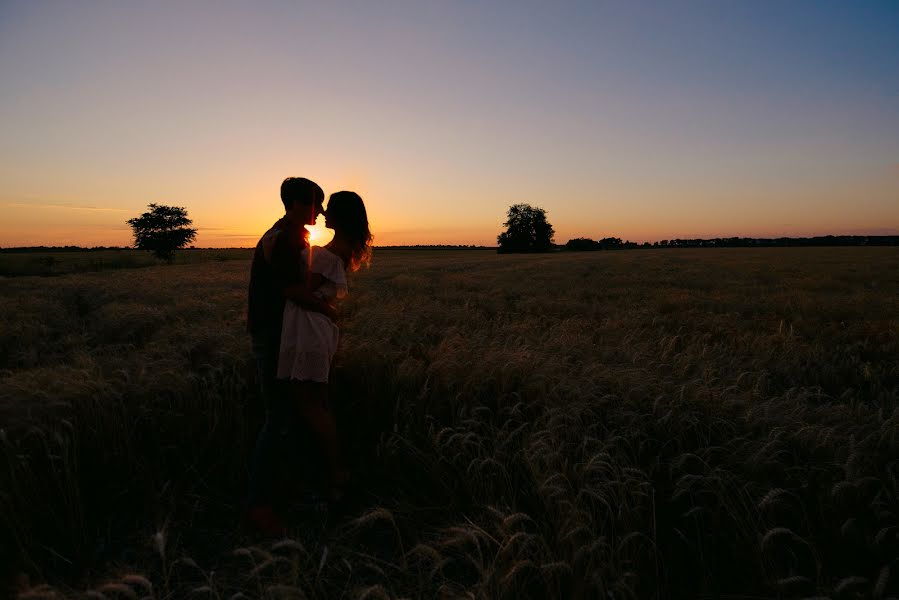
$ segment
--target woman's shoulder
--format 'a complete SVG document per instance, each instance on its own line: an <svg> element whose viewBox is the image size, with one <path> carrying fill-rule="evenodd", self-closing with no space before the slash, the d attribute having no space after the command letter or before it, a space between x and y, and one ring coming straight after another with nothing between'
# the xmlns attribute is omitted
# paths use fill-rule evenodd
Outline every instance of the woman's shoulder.
<svg viewBox="0 0 899 600"><path fill-rule="evenodd" d="M341 246L335 245L332 241L326 248L327 252L332 256L335 261L343 267L345 267L344 261L343 257L347 254L343 251L346 249Z"/></svg>
<svg viewBox="0 0 899 600"><path fill-rule="evenodd" d="M321 246L315 245L310 248L310 250L313 254L313 256L317 255L325 258L331 260L341 258L330 247L326 246Z"/></svg>
<svg viewBox="0 0 899 600"><path fill-rule="evenodd" d="M323 267L330 266L328 267L335 268L344 269L343 261L339 254L329 247L325 246L313 246L310 251L312 252L312 257L313 264Z"/></svg>

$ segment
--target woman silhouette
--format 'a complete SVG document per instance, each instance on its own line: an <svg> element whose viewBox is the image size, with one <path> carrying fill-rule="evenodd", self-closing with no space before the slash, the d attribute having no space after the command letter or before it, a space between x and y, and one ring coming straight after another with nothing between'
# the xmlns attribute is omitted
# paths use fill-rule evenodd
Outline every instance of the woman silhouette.
<svg viewBox="0 0 899 600"><path fill-rule="evenodd" d="M342 460L334 416L328 404L328 382L331 363L337 348L339 330L336 324L323 313L309 310L288 299L284 308L277 377L289 381L289 392L298 409L301 418L313 433L327 461L330 499L336 502L342 495L342 487L349 481L349 474ZM360 196L354 192L342 191L331 195L325 214L327 227L335 231L333 240L324 247L313 246L300 253L307 266L307 289L323 301L332 303L347 294L346 273L354 271L370 262L372 237L364 204Z"/></svg>

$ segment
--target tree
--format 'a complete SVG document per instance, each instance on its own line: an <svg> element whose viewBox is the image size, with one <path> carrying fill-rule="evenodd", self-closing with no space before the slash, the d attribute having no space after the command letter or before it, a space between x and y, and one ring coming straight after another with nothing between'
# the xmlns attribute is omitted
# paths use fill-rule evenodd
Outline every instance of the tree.
<svg viewBox="0 0 899 600"><path fill-rule="evenodd" d="M196 236L196 229L190 228L192 220L188 218L186 208L160 205L153 203L148 205L149 211L144 213L139 217L130 219L126 222L132 227L134 236L134 244L136 248L150 251L157 257L171 263L176 249L182 248L192 241Z"/></svg>
<svg viewBox="0 0 899 600"><path fill-rule="evenodd" d="M566 243L565 248L571 251L592 251L599 250L601 246L597 241L584 237L571 239Z"/></svg>
<svg viewBox="0 0 899 600"><path fill-rule="evenodd" d="M598 242L601 248L605 250L610 249L621 249L623 246L621 238L615 237L607 237L603 238Z"/></svg>
<svg viewBox="0 0 899 600"><path fill-rule="evenodd" d="M498 236L499 252L546 252L552 247L554 232L553 228L546 218L545 210L525 204L516 204L509 207L507 215L508 219L504 224L506 230Z"/></svg>

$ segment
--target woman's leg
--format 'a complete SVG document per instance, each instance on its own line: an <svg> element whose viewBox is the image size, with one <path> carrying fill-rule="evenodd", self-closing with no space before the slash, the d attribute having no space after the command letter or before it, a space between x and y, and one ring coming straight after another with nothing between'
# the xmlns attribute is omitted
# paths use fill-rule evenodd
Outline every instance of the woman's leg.
<svg viewBox="0 0 899 600"><path fill-rule="evenodd" d="M291 381L291 385L301 418L315 435L328 463L329 478L331 486L339 486L345 484L348 479L348 474L343 465L335 420L333 414L328 407L328 387L326 383L307 381Z"/></svg>

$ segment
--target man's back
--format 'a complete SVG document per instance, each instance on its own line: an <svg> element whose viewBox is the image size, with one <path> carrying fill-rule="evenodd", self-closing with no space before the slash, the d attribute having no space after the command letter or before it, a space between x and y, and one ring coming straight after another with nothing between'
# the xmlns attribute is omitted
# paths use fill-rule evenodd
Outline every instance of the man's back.
<svg viewBox="0 0 899 600"><path fill-rule="evenodd" d="M280 338L281 324L285 301L284 290L288 285L301 282L304 274L301 251L308 246L305 228L292 224L287 218L281 218L262 237L257 244L252 261L249 287L248 308L248 329L252 336L265 336L276 339Z"/></svg>

